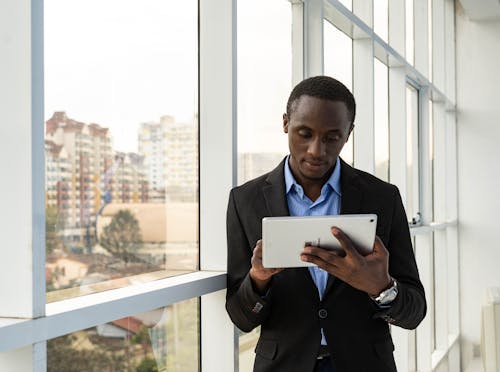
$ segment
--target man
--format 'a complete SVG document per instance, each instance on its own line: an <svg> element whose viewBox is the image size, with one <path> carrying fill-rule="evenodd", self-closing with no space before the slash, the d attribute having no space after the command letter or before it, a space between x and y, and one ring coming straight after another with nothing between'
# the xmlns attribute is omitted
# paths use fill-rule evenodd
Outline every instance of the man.
<svg viewBox="0 0 500 372"><path fill-rule="evenodd" d="M426 306L424 290L419 278L403 205L397 188L348 165L338 157L354 126L356 102L350 91L340 82L329 77L319 76L304 80L292 90L283 119L283 128L288 137L290 153L273 171L233 189L230 194L227 217L228 255L227 311L237 327L247 332L260 325L261 333L256 349L254 372L311 372L315 371L356 372L396 372L393 354L394 349L388 323L410 329L415 328L425 316ZM262 267L261 219L268 216L303 215L333 215L373 213L378 215L377 234L371 255L361 256L348 237L339 229L332 227L332 233L342 245L345 255L306 245L301 256L302 261L315 263L318 267L273 269Z"/></svg>

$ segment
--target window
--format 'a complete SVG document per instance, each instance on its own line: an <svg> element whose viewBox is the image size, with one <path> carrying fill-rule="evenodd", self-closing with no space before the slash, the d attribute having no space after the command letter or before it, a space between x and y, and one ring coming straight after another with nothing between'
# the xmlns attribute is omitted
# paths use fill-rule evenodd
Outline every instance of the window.
<svg viewBox="0 0 500 372"><path fill-rule="evenodd" d="M352 43L352 39L337 28L328 21L324 19L323 23L324 37L324 73L342 82L348 89L352 91ZM354 140L354 132L352 132L348 141L344 146L340 155L342 159L352 166L354 162L354 150L353 146Z"/></svg>
<svg viewBox="0 0 500 372"><path fill-rule="evenodd" d="M86 293L128 285L134 282L154 279L196 270L198 266L198 138L197 89L198 19L197 0L180 2L152 0L146 3L111 1L104 3L93 1L67 1L47 0L45 4L45 103L46 122L45 141L61 180L74 177L64 185L70 189L65 214L47 215L47 225L56 228L47 238L47 282L48 300L53 301ZM62 206L54 201L46 205L60 212ZM109 147L102 148L101 143L112 143ZM61 166L67 158L70 167ZM59 274L64 268L66 275Z"/></svg>
<svg viewBox="0 0 500 372"><path fill-rule="evenodd" d="M382 180L389 181L389 134L388 89L388 68L376 58L374 60L374 87L375 91L374 100L374 122L375 126L374 130L375 150L375 175Z"/></svg>
<svg viewBox="0 0 500 372"><path fill-rule="evenodd" d="M283 0L271 2L263 0L253 1L245 0L238 2L238 132L238 184L256 177L274 168L288 152L287 137L283 130L282 116L286 109L286 103L292 87L291 62L292 55L291 46L291 13L290 2Z"/></svg>
<svg viewBox="0 0 500 372"><path fill-rule="evenodd" d="M240 354L234 358L234 328L223 312L225 277L223 216L229 187L272 169L288 152L281 119L294 76L323 73L338 78L361 96L358 123L366 125L357 142L358 165L399 185L411 221L424 211L421 224L410 228L429 303L429 314L416 333L393 328L398 370L450 370L459 363L460 318L456 202L456 173L454 1L450 0L427 11L428 1L315 1L317 12L301 12L311 2L250 0L228 2L153 0L144 2L48 0L41 2L0 2L0 33L16 43L0 43L0 94L9 98L1 109L6 122L13 123L1 138L5 169L13 169L1 190L3 238L8 249L2 254L0 275L3 282L15 282L16 286L0 286L0 350L0 370L39 369L48 348L48 368L57 370L58 348L80 357L84 348L101 351L92 361L113 360L115 366L163 368L166 359L167 370L211 370L213 365L251 371L258 329L239 337ZM131 237L132 251L114 252L100 244L102 232L127 203L129 225L138 224L143 244L150 232L176 237L146 247ZM323 28L323 48L304 48L302 42ZM131 335L138 319L146 326L151 345ZM153 209L162 217L146 223L155 228L146 233L140 225ZM352 137L340 156L353 164ZM426 68L428 55L433 57L431 85ZM116 332L125 337L109 340L101 335ZM426 43L428 33L446 35ZM159 337L154 327L168 330L166 338ZM85 371L86 365L74 362L72 366ZM144 313L155 314L153 322L144 318ZM391 109L385 115L387 91ZM166 343L158 354L158 339ZM40 253L47 247L47 263ZM168 215L175 212L175 225ZM400 35L406 27L406 42ZM391 49L382 40L391 39ZM212 351L223 348L225 355Z"/></svg>
<svg viewBox="0 0 500 372"><path fill-rule="evenodd" d="M419 150L419 107L418 90L411 85L407 85L406 91L407 109L407 173L407 188L406 211L411 224L415 225L420 223L420 173Z"/></svg>
<svg viewBox="0 0 500 372"><path fill-rule="evenodd" d="M283 131L282 117L286 110L286 103L292 87L292 69L291 30L292 23L290 2L283 0L270 2L266 0L238 0L238 54L237 58L238 68L238 183L242 183L274 169L288 152L287 136ZM248 334L239 331L239 372L252 371L255 346L260 333L258 328Z"/></svg>
<svg viewBox="0 0 500 372"><path fill-rule="evenodd" d="M386 42L388 42L388 13L389 9L388 4L388 0L376 0L376 4L374 1L373 11L374 13L373 17L374 21L374 30L377 35Z"/></svg>
<svg viewBox="0 0 500 372"><path fill-rule="evenodd" d="M414 38L414 0L406 0L406 5L405 7L406 13L405 17L406 21L405 23L406 27L406 61L411 64L415 63L414 62L414 47L415 43Z"/></svg>
<svg viewBox="0 0 500 372"><path fill-rule="evenodd" d="M156 371L192 372L199 371L199 306L198 299L194 298L162 308L114 320L108 323L52 339L47 342L47 372L88 371Z"/></svg>

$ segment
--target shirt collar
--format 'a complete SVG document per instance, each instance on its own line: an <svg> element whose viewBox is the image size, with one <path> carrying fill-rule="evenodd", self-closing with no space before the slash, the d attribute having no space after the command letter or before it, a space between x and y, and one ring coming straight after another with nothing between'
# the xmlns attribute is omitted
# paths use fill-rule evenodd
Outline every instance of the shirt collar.
<svg viewBox="0 0 500 372"><path fill-rule="evenodd" d="M285 184L286 194L288 194L293 187L297 190L302 198L303 191L302 187L298 184L293 175L290 168L289 164L289 160L290 156L287 156L285 163L284 175L285 177ZM341 197L340 176L341 172L339 171L341 166L339 157L338 156L335 165L334 170L329 178L325 184L322 188L322 190L328 185Z"/></svg>

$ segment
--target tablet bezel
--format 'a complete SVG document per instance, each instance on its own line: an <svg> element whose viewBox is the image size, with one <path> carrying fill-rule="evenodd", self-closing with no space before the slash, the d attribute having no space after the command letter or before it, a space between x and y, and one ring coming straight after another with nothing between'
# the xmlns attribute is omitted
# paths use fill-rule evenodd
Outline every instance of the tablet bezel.
<svg viewBox="0 0 500 372"><path fill-rule="evenodd" d="M283 268L317 266L312 263L301 261L300 256L306 242L314 243L310 245L317 245L319 238L319 246L328 249L338 249L343 251L338 241L331 232L331 227L336 226L349 236L361 254L366 255L372 252L376 232L377 214L353 214L351 215L319 216L300 216L266 217L262 219L262 258L263 266L267 268Z"/></svg>

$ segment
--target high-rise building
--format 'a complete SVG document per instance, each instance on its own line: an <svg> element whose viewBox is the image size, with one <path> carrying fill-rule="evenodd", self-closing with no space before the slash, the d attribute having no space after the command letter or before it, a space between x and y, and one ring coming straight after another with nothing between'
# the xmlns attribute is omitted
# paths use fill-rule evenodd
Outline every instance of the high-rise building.
<svg viewBox="0 0 500 372"><path fill-rule="evenodd" d="M46 200L47 206L55 206L58 210L58 218L63 221L64 229L63 235L73 242L82 242L83 238L89 236L89 230L93 230L93 223L95 216L105 204L113 201L117 203L131 203L146 202L148 198L147 183L146 177L142 167L142 157L137 154L113 153L109 129L96 124L85 124L69 118L65 112L55 112L51 118L46 122L46 143L47 189Z"/></svg>
<svg viewBox="0 0 500 372"><path fill-rule="evenodd" d="M138 137L139 141L139 152L144 158L144 163L147 171L150 188L150 201L156 201L172 200L179 201L196 201L198 197L198 140L197 121L194 117L193 122L178 122L173 116L161 116L159 123L151 122L141 124Z"/></svg>
<svg viewBox="0 0 500 372"><path fill-rule="evenodd" d="M60 216L65 216L70 207L70 199L69 195L70 191L70 186L72 173L70 160L66 151L62 145L56 145L53 141L47 140L45 142L45 159L46 163L45 174L46 196L46 206L48 207L57 208Z"/></svg>
<svg viewBox="0 0 500 372"><path fill-rule="evenodd" d="M111 200L115 203L144 203L148 202L148 184L147 177L143 169L143 161L144 157L134 153L128 153L116 152L114 157L117 166L111 178Z"/></svg>

